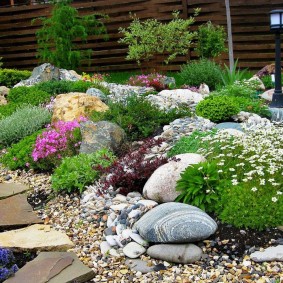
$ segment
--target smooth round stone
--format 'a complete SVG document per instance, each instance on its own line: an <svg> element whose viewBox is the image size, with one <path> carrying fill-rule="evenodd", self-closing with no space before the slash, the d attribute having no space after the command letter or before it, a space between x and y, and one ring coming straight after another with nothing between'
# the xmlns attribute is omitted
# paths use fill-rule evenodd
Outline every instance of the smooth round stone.
<svg viewBox="0 0 283 283"><path fill-rule="evenodd" d="M152 200L142 200L138 201L138 204L140 204L146 207L151 208L152 208L158 205L158 203Z"/></svg>
<svg viewBox="0 0 283 283"><path fill-rule="evenodd" d="M131 260L127 259L125 263L126 263L131 269L132 270L143 273L144 274L154 271L154 266L148 266L148 262L144 261L140 259L133 259Z"/></svg>
<svg viewBox="0 0 283 283"><path fill-rule="evenodd" d="M134 242L130 242L123 248L123 252L127 257L132 258L137 258L146 252L146 249L142 246Z"/></svg>
<svg viewBox="0 0 283 283"><path fill-rule="evenodd" d="M115 199L114 197L112 201L115 202L113 201L123 202L127 202L127 200L126 196L119 194L118 193L115 197Z"/></svg>
<svg viewBox="0 0 283 283"><path fill-rule="evenodd" d="M106 240L110 246L116 246L117 244L117 243L113 235L109 235L105 237Z"/></svg>
<svg viewBox="0 0 283 283"><path fill-rule="evenodd" d="M169 262L179 263L184 264L193 263L201 259L202 255L202 250L197 246L193 244L162 244L158 245L154 245L147 249L147 254L151 257L157 259L163 260Z"/></svg>
<svg viewBox="0 0 283 283"><path fill-rule="evenodd" d="M141 211L139 210L132 210L128 215L129 218L134 218L138 217L141 213Z"/></svg>
<svg viewBox="0 0 283 283"><path fill-rule="evenodd" d="M101 254L102 253L104 255L109 252L109 251L111 248L111 247L107 241L104 241L100 243Z"/></svg>
<svg viewBox="0 0 283 283"><path fill-rule="evenodd" d="M215 128L220 130L225 129L235 129L241 131L243 131L241 125L242 124L231 122L222 122L224 123L220 123L215 126Z"/></svg>
<svg viewBox="0 0 283 283"><path fill-rule="evenodd" d="M149 246L148 245L148 242L144 239L138 234L132 232L130 235L130 238L136 242L137 243L145 247Z"/></svg>
<svg viewBox="0 0 283 283"><path fill-rule="evenodd" d="M118 212L122 210L126 207L127 207L127 204L123 203L122 203L115 205L111 205L110 208L111 209L114 211L118 211Z"/></svg>
<svg viewBox="0 0 283 283"><path fill-rule="evenodd" d="M126 229L122 231L122 237L126 239L130 238L131 233L132 235L132 230L130 229Z"/></svg>
<svg viewBox="0 0 283 283"><path fill-rule="evenodd" d="M138 197L142 197L142 195L138 192L129 192L127 195L127 197L132 198Z"/></svg>
<svg viewBox="0 0 283 283"><path fill-rule="evenodd" d="M134 225L133 230L137 230L141 237L152 243L189 243L202 240L207 238L217 230L217 224L210 216L200 209L196 207L187 204L170 202L162 204L154 208L141 217Z"/></svg>

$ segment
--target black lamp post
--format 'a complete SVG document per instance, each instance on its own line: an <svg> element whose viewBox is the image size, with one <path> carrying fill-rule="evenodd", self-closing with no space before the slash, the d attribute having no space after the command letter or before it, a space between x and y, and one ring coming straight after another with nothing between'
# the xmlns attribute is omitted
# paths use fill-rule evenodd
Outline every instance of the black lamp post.
<svg viewBox="0 0 283 283"><path fill-rule="evenodd" d="M270 12L270 30L275 33L275 45L276 43L275 50L275 89L270 107L281 108L283 108L283 98L281 80L281 41L280 37L283 30L283 10L274 10Z"/></svg>

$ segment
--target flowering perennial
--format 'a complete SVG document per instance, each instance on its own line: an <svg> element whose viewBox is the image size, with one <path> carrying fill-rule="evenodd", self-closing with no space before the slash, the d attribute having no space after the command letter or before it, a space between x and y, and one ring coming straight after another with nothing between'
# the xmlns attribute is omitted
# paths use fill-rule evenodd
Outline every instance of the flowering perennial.
<svg viewBox="0 0 283 283"><path fill-rule="evenodd" d="M12 252L10 250L6 249L0 248L0 282L4 282L5 280L19 270L16 264L13 264L13 263L15 259Z"/></svg>
<svg viewBox="0 0 283 283"><path fill-rule="evenodd" d="M158 92L169 87L164 83L166 76L164 76L158 73L152 73L154 74L143 75L145 74L133 76L129 78L128 84L130 85L137 86L152 87L156 89Z"/></svg>

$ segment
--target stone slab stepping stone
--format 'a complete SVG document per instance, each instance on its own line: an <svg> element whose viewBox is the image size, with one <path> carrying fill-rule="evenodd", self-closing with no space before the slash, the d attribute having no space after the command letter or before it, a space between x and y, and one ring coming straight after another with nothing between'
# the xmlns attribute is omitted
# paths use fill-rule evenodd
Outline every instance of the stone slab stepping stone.
<svg viewBox="0 0 283 283"><path fill-rule="evenodd" d="M12 183L0 183L0 200L15 195L23 193L29 190L31 189L27 186L22 184Z"/></svg>
<svg viewBox="0 0 283 283"><path fill-rule="evenodd" d="M7 283L46 283L44 282L53 283L64 283L71 282L82 283L92 279L95 275L93 271L89 268L84 265L77 257L75 253L71 252L41 252L34 260L28 263L16 273L14 277L12 277L5 281Z"/></svg>
<svg viewBox="0 0 283 283"><path fill-rule="evenodd" d="M6 227L26 225L41 223L44 223L41 219L37 217L36 213L33 210L31 206L27 201L27 197L23 194L19 194L5 199L0 200L0 227Z"/></svg>
<svg viewBox="0 0 283 283"><path fill-rule="evenodd" d="M252 253L250 256L251 259L256 262L273 261L283 261L283 245L277 245L279 246L271 247L270 247L261 252L259 251Z"/></svg>
<svg viewBox="0 0 283 283"><path fill-rule="evenodd" d="M38 251L66 251L74 246L74 245L70 240L67 235L61 232L57 231L53 229L49 229L48 225L37 224L24 228L10 231L6 232L0 233L0 246L4 248L11 248L15 251L37 250Z"/></svg>
<svg viewBox="0 0 283 283"><path fill-rule="evenodd" d="M125 263L133 270L138 272L139 271L144 274L154 271L154 264L153 266L149 266L147 262L143 260L139 259L127 259Z"/></svg>

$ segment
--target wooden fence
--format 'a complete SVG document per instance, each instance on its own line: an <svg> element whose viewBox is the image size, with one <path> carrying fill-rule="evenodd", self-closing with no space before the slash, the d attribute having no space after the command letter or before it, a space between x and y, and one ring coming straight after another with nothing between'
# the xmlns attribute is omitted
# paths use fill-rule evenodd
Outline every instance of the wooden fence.
<svg viewBox="0 0 283 283"><path fill-rule="evenodd" d="M226 28L226 13L224 0L113 0L109 1L101 0L84 0L80 1L73 1L72 5L78 9L81 15L86 15L95 12L102 12L109 15L109 19L106 23L110 40L106 41L100 36L90 36L87 43L79 45L83 49L94 49L90 67L86 64L81 67L81 71L109 71L132 70L138 68L135 63L125 60L127 48L117 42L120 36L117 28L128 26L130 22L129 12L135 13L140 19L153 18L164 21L170 20L172 16L172 11L177 10L181 11L181 15L185 18L193 14L193 8L201 8L201 12L192 28L196 30L198 25L208 21L222 25ZM251 1L239 0L230 0L234 51L234 57L239 59L240 66L258 69L274 61L274 37L269 30L269 11L282 7L282 0L255 0ZM40 22L30 23L35 18L50 15L51 8L50 4L29 4L27 5L0 7L0 57L3 57L4 67L8 68L31 69L39 64L36 55L37 44L35 34L36 30L40 28ZM166 70L179 70L180 65L184 63L189 59L195 59L197 54L191 49L187 56L180 56L168 66L160 67ZM227 64L228 54L223 54L219 60Z"/></svg>

